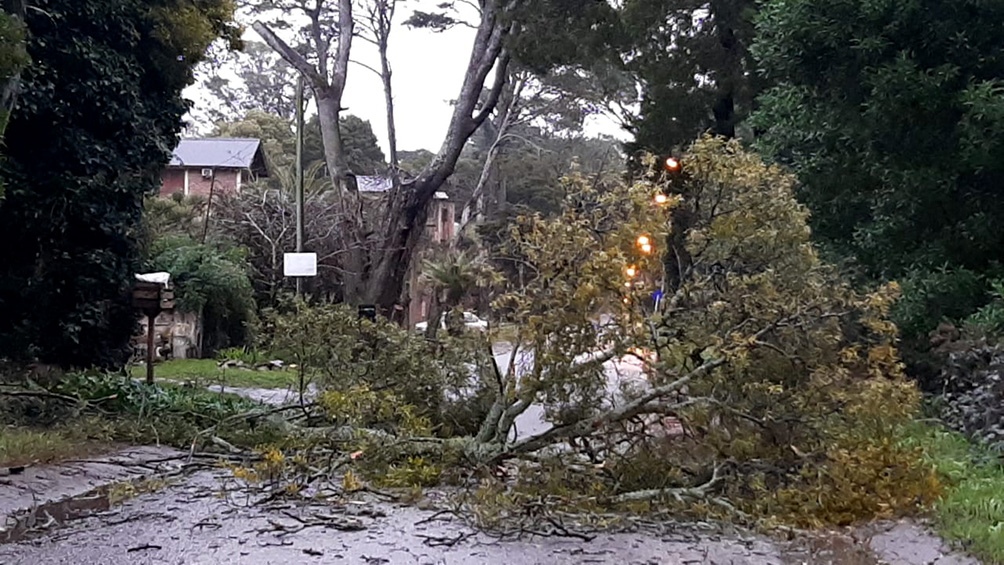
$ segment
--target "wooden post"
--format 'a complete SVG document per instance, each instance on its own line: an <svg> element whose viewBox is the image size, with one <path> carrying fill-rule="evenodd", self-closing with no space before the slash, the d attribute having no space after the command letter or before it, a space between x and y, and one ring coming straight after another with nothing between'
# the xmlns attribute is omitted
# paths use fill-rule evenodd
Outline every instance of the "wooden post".
<svg viewBox="0 0 1004 565"><path fill-rule="evenodd" d="M304 181L303 158L304 124L304 110L303 106L304 86L303 74L299 74L296 89L296 151L295 166L296 170L295 179L295 204L296 218L295 231L296 253L303 253L304 237ZM295 277L296 296L301 298L303 290L303 277Z"/></svg>
<svg viewBox="0 0 1004 565"><path fill-rule="evenodd" d="M155 350L154 347L155 325L156 314L148 311L147 314L148 320L147 343L146 370L146 383L150 385L154 385L154 354Z"/></svg>
<svg viewBox="0 0 1004 565"><path fill-rule="evenodd" d="M147 384L154 385L155 333L155 320L161 312L174 310L174 297L173 290L160 284L141 281L137 281L134 285L132 293L132 301L133 307L147 315L148 323L147 333L146 378Z"/></svg>

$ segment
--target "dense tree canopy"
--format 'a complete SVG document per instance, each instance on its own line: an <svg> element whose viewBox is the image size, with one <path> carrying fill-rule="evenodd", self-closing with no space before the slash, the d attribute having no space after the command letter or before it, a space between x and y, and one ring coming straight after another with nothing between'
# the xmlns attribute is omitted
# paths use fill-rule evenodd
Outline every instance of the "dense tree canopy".
<svg viewBox="0 0 1004 565"><path fill-rule="evenodd" d="M620 173L623 165L623 156L614 140L581 136L571 138L550 136L545 133L529 131L525 143L518 144L500 158L497 169L490 182L493 186L492 193L498 195L497 210L513 207L526 211L530 210L549 215L557 212L564 195L562 178L573 171L591 178Z"/></svg>
<svg viewBox="0 0 1004 565"><path fill-rule="evenodd" d="M738 125L750 111L758 87L749 49L753 39L752 15L756 4L750 0L626 0L620 12L624 38L624 62L642 87L640 115L629 124L635 138L629 149L641 149L662 153L681 149L696 136L706 132L729 137L736 136Z"/></svg>
<svg viewBox="0 0 1004 565"><path fill-rule="evenodd" d="M233 120L253 111L260 111L291 121L295 113L295 97L296 71L263 43L248 41L240 52L226 50L206 63L200 71L201 83L215 100L207 110L213 120ZM231 70L236 77L230 77L218 71L225 66Z"/></svg>
<svg viewBox="0 0 1004 565"><path fill-rule="evenodd" d="M1001 95L1004 59L999 46L1004 37L999 26L989 24L1004 18L1004 3L973 0L927 0L906 3L890 2L803 0L775 0L765 3L757 23L758 38L753 49L767 78L779 84L761 97L761 106L752 123L760 132L758 144L768 155L795 168L803 185L799 196L812 208L815 233L842 252L857 257L871 274L897 276L914 266L929 268L947 265L983 269L999 259L1004 237L1004 201L1000 197L1004 172L1004 99Z"/></svg>
<svg viewBox="0 0 1004 565"><path fill-rule="evenodd" d="M379 144L370 122L353 115L344 115L339 120L339 126L343 140L345 155L349 169L356 175L372 175L385 172L387 168L386 158ZM315 115L308 120L305 127L304 152L304 162L308 164L324 162L324 152L319 121Z"/></svg>
<svg viewBox="0 0 1004 565"><path fill-rule="evenodd" d="M6 159L0 167L0 175L7 187L7 197L0 209L0 265L0 357L15 359L35 358L63 365L117 365L125 360L136 319L128 295L134 271L139 267L139 237L143 197L158 187L161 169L167 162L188 106L180 91L193 80L192 68L203 56L209 43L219 36L238 42L238 31L231 23L232 5L229 1L155 0L40 0L27 13L28 51L33 63L22 75L22 92L7 129Z"/></svg>

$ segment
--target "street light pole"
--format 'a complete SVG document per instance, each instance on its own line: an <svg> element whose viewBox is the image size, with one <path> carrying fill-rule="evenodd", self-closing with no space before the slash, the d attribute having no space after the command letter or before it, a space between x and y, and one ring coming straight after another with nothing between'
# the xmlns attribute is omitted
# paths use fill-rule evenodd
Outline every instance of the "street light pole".
<svg viewBox="0 0 1004 565"><path fill-rule="evenodd" d="M303 151L304 127L304 110L303 106L304 88L303 75L299 75L296 90L296 149L295 172L295 195L296 217L296 253L303 253L304 191ZM303 277L296 277L296 297L302 296Z"/></svg>

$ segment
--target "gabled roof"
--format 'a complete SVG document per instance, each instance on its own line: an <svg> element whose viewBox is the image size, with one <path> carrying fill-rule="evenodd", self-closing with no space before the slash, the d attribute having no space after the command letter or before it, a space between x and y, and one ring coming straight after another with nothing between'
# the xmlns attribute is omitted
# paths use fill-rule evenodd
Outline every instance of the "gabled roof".
<svg viewBox="0 0 1004 565"><path fill-rule="evenodd" d="M357 175L355 178L359 193L380 193L389 191L393 185L391 178L387 176L381 175L365 176ZM439 200L448 200L447 192L437 191L434 195L434 199Z"/></svg>
<svg viewBox="0 0 1004 565"><path fill-rule="evenodd" d="M191 138L181 140L173 153L169 166L176 167L201 168L226 168L251 169L260 175L267 176L264 158L261 149L261 140L252 138Z"/></svg>

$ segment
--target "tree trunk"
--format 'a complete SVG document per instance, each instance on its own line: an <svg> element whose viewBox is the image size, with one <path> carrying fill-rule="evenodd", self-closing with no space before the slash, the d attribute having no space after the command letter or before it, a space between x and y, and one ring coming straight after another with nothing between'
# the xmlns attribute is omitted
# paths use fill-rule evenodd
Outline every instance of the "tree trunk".
<svg viewBox="0 0 1004 565"><path fill-rule="evenodd" d="M362 205L358 190L347 164L342 137L339 126L341 96L331 92L319 91L316 95L325 161L328 167L330 177L340 195L340 215L344 222L344 227L339 235L346 250L343 279L343 295L346 303L353 304L373 303L363 299L366 262L366 252L362 232L363 228Z"/></svg>
<svg viewBox="0 0 1004 565"><path fill-rule="evenodd" d="M434 340L437 335L440 323L440 318L442 315L442 305L440 299L440 294L438 291L434 290L432 294L432 302L430 306L430 313L427 320L428 325L425 332L425 337L430 340Z"/></svg>
<svg viewBox="0 0 1004 565"><path fill-rule="evenodd" d="M396 197L388 204L392 207L387 213L388 230L382 242L382 249L372 251L374 269L370 272L365 296L367 301L377 305L384 311L390 311L399 300L402 294L406 276L423 237L429 213L429 205L435 192L444 184L447 175L452 173L452 167L446 175L437 175L430 177L421 177L413 182L403 185Z"/></svg>
<svg viewBox="0 0 1004 565"><path fill-rule="evenodd" d="M710 3L710 9L718 31L719 46L722 50L722 68L717 80L718 84L713 110L715 121L714 133L729 138L736 137L736 128L741 112L736 107L744 105L742 84L747 83L746 91L749 90L748 82L754 79L746 76L744 65L745 52L742 11L745 3L733 1L724 2L720 1Z"/></svg>
<svg viewBox="0 0 1004 565"><path fill-rule="evenodd" d="M401 186L391 198L380 249L373 249L372 262L373 270L369 273L366 297L384 311L391 311L401 297L408 270L423 238L430 205L436 193L453 173L457 162L467 141L495 108L505 85L510 57L503 47L504 40L513 30L512 26L501 21L503 9L495 2L487 0L460 94L457 100L446 137L437 156L415 180ZM495 68L494 82L486 101L479 106L480 95L488 75Z"/></svg>
<svg viewBox="0 0 1004 565"><path fill-rule="evenodd" d="M344 151L344 147L339 125L341 106L341 98L340 93L333 92L327 88L323 89L315 88L315 96L318 108L318 119L320 125L325 162L328 168L328 173L339 188L344 189L350 188L348 181L349 177L349 171Z"/></svg>
<svg viewBox="0 0 1004 565"><path fill-rule="evenodd" d="M392 71L390 67L387 51L388 47L386 37L383 37L380 41L379 48L381 63L381 76L383 83L387 121L388 142L389 150L389 164L391 169L396 179L396 174L399 161L397 151L396 127L392 83Z"/></svg>
<svg viewBox="0 0 1004 565"><path fill-rule="evenodd" d="M308 79L316 96L326 160L331 176L340 189L345 227L341 235L345 250L344 297L346 302L375 304L385 315L391 313L401 298L409 268L423 236L430 205L436 193L453 173L465 143L496 107L505 82L510 59L503 42L517 29L507 13L518 3L511 0L481 0L481 15L461 89L456 101L445 139L437 156L413 182L394 187L389 196L383 224L374 226L373 233L368 233L360 199L347 169L338 121L353 35L352 0L338 0L338 44L329 81L326 66L327 46L321 39L321 23L315 14L312 18L315 47L320 47L316 66L280 38L261 22L252 26L274 50ZM488 96L481 102L487 79L494 68L495 77ZM392 104L391 92L385 88L388 99Z"/></svg>

